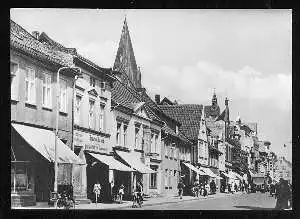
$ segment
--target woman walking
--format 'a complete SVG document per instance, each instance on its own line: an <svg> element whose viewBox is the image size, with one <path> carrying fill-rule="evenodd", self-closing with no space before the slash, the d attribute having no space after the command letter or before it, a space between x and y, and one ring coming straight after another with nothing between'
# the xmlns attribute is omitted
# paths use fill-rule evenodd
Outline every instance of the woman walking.
<svg viewBox="0 0 300 219"><path fill-rule="evenodd" d="M93 191L95 195L95 204L97 204L98 203L98 199L100 199L101 190L101 186L98 180L94 186Z"/></svg>

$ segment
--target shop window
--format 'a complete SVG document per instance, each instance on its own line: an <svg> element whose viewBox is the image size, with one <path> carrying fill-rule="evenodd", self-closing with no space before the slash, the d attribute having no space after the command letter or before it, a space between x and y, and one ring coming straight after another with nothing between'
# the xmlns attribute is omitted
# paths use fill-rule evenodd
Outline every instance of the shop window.
<svg viewBox="0 0 300 219"><path fill-rule="evenodd" d="M120 146L121 136L121 123L117 123L117 127L116 140L117 145Z"/></svg>
<svg viewBox="0 0 300 219"><path fill-rule="evenodd" d="M82 98L81 95L76 95L75 105L74 120L75 124L80 125L81 109L81 102Z"/></svg>
<svg viewBox="0 0 300 219"><path fill-rule="evenodd" d="M125 123L123 126L123 139L124 147L128 146L127 145L127 129L128 127Z"/></svg>
<svg viewBox="0 0 300 219"><path fill-rule="evenodd" d="M150 189L156 189L157 187L157 173L151 173L150 176ZM157 167L153 168L152 166L151 168L152 170L157 171Z"/></svg>
<svg viewBox="0 0 300 219"><path fill-rule="evenodd" d="M26 68L25 83L25 99L27 103L34 104L36 103L36 86L35 73L34 69L28 67Z"/></svg>
<svg viewBox="0 0 300 219"><path fill-rule="evenodd" d="M51 108L52 104L51 93L51 75L46 73L43 73L42 82L42 103L44 107Z"/></svg>
<svg viewBox="0 0 300 219"><path fill-rule="evenodd" d="M25 191L32 190L33 188L33 186L31 182L31 176L32 178L31 170L26 164L18 163L19 164L11 163L11 190L14 191Z"/></svg>
<svg viewBox="0 0 300 219"><path fill-rule="evenodd" d="M59 106L60 112L68 113L67 112L67 81L62 79L60 79L60 107Z"/></svg>
<svg viewBox="0 0 300 219"><path fill-rule="evenodd" d="M14 100L18 100L19 96L18 98L19 92L19 87L18 82L19 78L18 71L19 67L18 63L14 62L11 61L10 63L11 79L11 99Z"/></svg>

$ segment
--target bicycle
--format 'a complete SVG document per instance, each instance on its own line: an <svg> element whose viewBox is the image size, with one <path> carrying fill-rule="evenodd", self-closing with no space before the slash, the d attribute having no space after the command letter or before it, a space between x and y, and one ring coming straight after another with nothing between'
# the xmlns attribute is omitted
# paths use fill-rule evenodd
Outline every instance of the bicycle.
<svg viewBox="0 0 300 219"><path fill-rule="evenodd" d="M140 207L141 208L143 203L142 198L142 196L140 192L134 192L133 197L133 203L132 208Z"/></svg>

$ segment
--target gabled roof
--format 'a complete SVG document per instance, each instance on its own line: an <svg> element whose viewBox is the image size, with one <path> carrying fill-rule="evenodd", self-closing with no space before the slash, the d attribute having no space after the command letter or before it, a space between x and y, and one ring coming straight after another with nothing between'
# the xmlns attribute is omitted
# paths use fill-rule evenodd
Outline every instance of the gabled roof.
<svg viewBox="0 0 300 219"><path fill-rule="evenodd" d="M111 75L112 69L110 68L103 68L99 66L90 60L79 54L75 48L68 48L57 42L51 38L44 32L42 32L39 37L39 41L43 43L44 45L48 45L50 47L54 50L59 51L70 54L71 55L74 57L74 61L76 61L78 60L86 64L91 67L98 72L102 72L105 77L111 80L113 80L112 76Z"/></svg>
<svg viewBox="0 0 300 219"><path fill-rule="evenodd" d="M53 63L63 66L67 66L69 67L73 66L73 59L72 55L66 53L61 51L54 50L49 46L40 42L24 29L19 25L14 22L15 21L10 20L10 46L15 49L17 49L36 58Z"/></svg>
<svg viewBox="0 0 300 219"><path fill-rule="evenodd" d="M212 136L216 137L220 137L220 135L224 127L222 127L224 126L214 121L215 120L211 118L207 118L205 119L206 121L206 126L209 130L210 128L211 134Z"/></svg>
<svg viewBox="0 0 300 219"><path fill-rule="evenodd" d="M111 95L112 101L113 101L129 109L134 110L134 107L138 105L142 102L141 98L137 92L121 82L122 81L117 80L113 83L113 87L111 91ZM145 104L143 106L148 115L149 115L150 119L155 120L159 122L162 122L152 111L150 107Z"/></svg>
<svg viewBox="0 0 300 219"><path fill-rule="evenodd" d="M174 103L166 97L164 97L164 99L159 103L162 105L174 105Z"/></svg>
<svg viewBox="0 0 300 219"><path fill-rule="evenodd" d="M173 106L160 105L159 107L165 114L174 119L175 119L181 123L180 129L186 137L190 140L197 140L199 132L203 105L193 104L182 104L178 105L171 105Z"/></svg>

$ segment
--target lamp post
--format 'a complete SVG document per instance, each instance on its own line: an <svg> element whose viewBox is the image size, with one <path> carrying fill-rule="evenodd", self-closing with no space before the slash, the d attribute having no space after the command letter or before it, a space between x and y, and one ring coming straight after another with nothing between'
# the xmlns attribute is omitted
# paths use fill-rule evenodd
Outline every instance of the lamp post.
<svg viewBox="0 0 300 219"><path fill-rule="evenodd" d="M54 184L54 193L58 194L57 193L57 189L58 185L57 183L58 169L57 157L58 159L57 147L58 129L59 110L59 100L60 90L59 81L60 71L64 69L78 69L80 73L81 71L82 70L78 67L62 67L58 69L57 76L57 80L56 105L56 121L55 138L55 159L54 164L55 168L54 169L55 173Z"/></svg>

